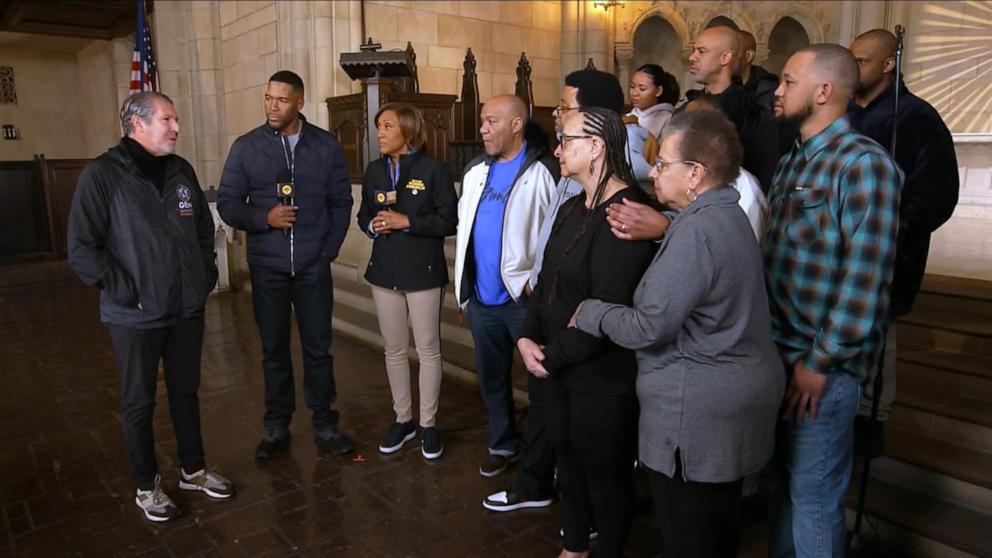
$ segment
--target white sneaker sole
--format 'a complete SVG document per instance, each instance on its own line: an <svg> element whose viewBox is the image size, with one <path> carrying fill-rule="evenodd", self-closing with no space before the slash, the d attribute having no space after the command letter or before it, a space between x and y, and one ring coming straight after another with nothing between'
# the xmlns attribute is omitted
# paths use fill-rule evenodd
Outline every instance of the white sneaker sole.
<svg viewBox="0 0 992 558"><path fill-rule="evenodd" d="M438 452L434 453L430 453L423 449L423 446L421 449L422 456L426 459L430 460L434 460L440 458L443 453L443 445Z"/></svg>
<svg viewBox="0 0 992 558"><path fill-rule="evenodd" d="M553 502L553 499L539 500L528 500L512 504L491 503L488 498L483 500L483 507L488 510L496 512L508 512L521 509L536 508L543 508L551 506Z"/></svg>
<svg viewBox="0 0 992 558"><path fill-rule="evenodd" d="M135 503L141 511L146 519L150 521L157 522L165 522L169 521L177 516L179 514L169 517L163 517L151 515L147 510L140 505L140 500L137 496L135 499Z"/></svg>
<svg viewBox="0 0 992 558"><path fill-rule="evenodd" d="M193 483L186 482L180 478L178 485L179 489L190 491L201 491L208 496L215 499L230 499L235 493L220 493Z"/></svg>
<svg viewBox="0 0 992 558"><path fill-rule="evenodd" d="M416 437L416 431L414 430L404 437L397 445L390 447L385 447L381 445L378 448L381 454L390 454L394 453L398 451L408 442Z"/></svg>

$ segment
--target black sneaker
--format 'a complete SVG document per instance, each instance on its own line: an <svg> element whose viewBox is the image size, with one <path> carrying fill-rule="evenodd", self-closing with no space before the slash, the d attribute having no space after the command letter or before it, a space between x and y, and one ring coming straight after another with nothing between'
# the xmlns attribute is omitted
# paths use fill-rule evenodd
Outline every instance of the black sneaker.
<svg viewBox="0 0 992 558"><path fill-rule="evenodd" d="M335 455L339 456L351 453L355 451L354 443L345 435L333 427L319 430L315 432L314 439L316 444L319 448L328 449Z"/></svg>
<svg viewBox="0 0 992 558"><path fill-rule="evenodd" d="M534 498L530 499L522 497L511 491L505 490L488 495L483 501L483 507L491 511L500 512L507 512L520 509L533 508L542 508L550 506L553 502L553 497L541 498Z"/></svg>
<svg viewBox="0 0 992 558"><path fill-rule="evenodd" d="M497 476L505 471L510 463L516 461L520 458L519 452L509 455L510 456L490 454L480 467L479 471L482 476L490 478Z"/></svg>
<svg viewBox="0 0 992 558"><path fill-rule="evenodd" d="M395 422L392 424L386 437L379 445L379 451L384 454L391 454L396 452L402 448L405 443L416 437L416 429L412 420L403 423Z"/></svg>
<svg viewBox="0 0 992 558"><path fill-rule="evenodd" d="M259 443L256 449L256 459L266 460L275 458L287 451L290 445L291 435L287 432L281 435L273 431L269 430L264 437Z"/></svg>
<svg viewBox="0 0 992 558"><path fill-rule="evenodd" d="M438 459L443 454L443 446L438 431L433 427L427 427L423 429L421 437L422 445L421 452L424 458L430 460Z"/></svg>

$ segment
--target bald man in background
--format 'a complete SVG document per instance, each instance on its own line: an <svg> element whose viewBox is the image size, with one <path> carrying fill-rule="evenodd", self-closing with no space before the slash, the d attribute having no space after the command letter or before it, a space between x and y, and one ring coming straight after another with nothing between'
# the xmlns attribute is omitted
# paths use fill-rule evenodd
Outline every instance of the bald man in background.
<svg viewBox="0 0 992 558"><path fill-rule="evenodd" d="M488 455L478 470L483 477L496 477L520 456L520 437L516 427L511 375L515 344L526 315L527 287L536 258L540 228L553 196L560 172L558 163L547 148L547 141L526 141L528 109L522 100L512 95L499 95L487 101L481 111L481 132L485 153L467 164L458 209L459 223L456 238L455 289L460 311L466 312L475 347L475 359L482 395L488 411Z"/></svg>
<svg viewBox="0 0 992 558"><path fill-rule="evenodd" d="M830 558L843 557L845 548L844 496L852 471L854 424L861 387L875 363L888 321L889 288L894 263L901 175L884 148L852 129L846 116L848 102L858 83L858 66L853 56L840 45L816 44L799 51L788 60L776 95L775 116L799 125L800 139L778 165L769 200L770 214L764 249L773 336L790 375L777 442L777 453L783 460L769 547L769 557Z"/></svg>
<svg viewBox="0 0 992 558"><path fill-rule="evenodd" d="M734 83L733 76L738 69L741 47L740 38L736 30L725 26L716 26L704 30L697 36L688 60L690 65L689 70L695 81L703 85L703 89L686 91L686 97L689 102L705 96L735 124L744 150L743 167L757 177L764 192L768 191L780 154L779 133L769 107L763 105L757 97L738 83Z"/></svg>
<svg viewBox="0 0 992 558"><path fill-rule="evenodd" d="M770 110L773 109L775 98L774 94L779 82L778 76L769 72L762 67L753 64L756 54L757 47L756 40L753 34L745 30L737 31L739 43L739 51L735 75L739 76L744 88L756 96L760 102Z"/></svg>
<svg viewBox="0 0 992 558"><path fill-rule="evenodd" d="M958 199L959 181L957 161L951 134L938 113L930 104L911 93L904 83L900 83L897 148L894 158L904 174L900 206L898 235L890 314L892 321L910 312L921 284L926 266L931 234L951 217ZM891 151L892 143L895 83L897 79L895 66L896 36L884 29L873 29L858 36L849 47L859 66L859 83L847 110L853 127ZM858 411L856 448L878 455L882 449L882 426L887 419L896 391L896 328L890 327L886 338L882 393L879 398L878 422L872 423L869 418L873 396L873 381L868 382ZM871 445L866 444L865 435L871 429Z"/></svg>
<svg viewBox="0 0 992 558"><path fill-rule="evenodd" d="M690 65L689 71L695 81L704 86L703 90L687 91L687 97L690 101L703 94L712 95L719 95L731 86L734 73L736 69L740 48L740 42L737 32L732 28L720 25L705 29L695 39L692 50L688 59Z"/></svg>

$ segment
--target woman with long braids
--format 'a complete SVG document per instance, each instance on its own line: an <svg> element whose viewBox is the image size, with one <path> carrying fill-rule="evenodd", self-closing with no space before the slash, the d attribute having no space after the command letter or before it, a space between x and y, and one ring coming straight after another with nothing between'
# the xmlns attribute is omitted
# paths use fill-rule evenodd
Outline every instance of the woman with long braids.
<svg viewBox="0 0 992 558"><path fill-rule="evenodd" d="M739 193L729 185L739 173L743 150L732 123L715 109L678 113L667 125L653 173L657 197L677 212L630 304L595 299L582 302L574 318L578 330L638 352L637 394L640 405L638 460L647 473L661 530L663 554L666 558L729 558L737 556L741 533L742 478L761 470L773 454L775 422L787 378L772 337L761 254L750 224L738 205Z"/></svg>
<svg viewBox="0 0 992 558"><path fill-rule="evenodd" d="M530 373L550 383L547 393L547 429L557 460L564 548L560 557L587 556L590 528L594 521L599 534L597 557L621 557L634 509L633 463L636 447L637 402L635 392L636 362L634 353L606 340L566 326L580 301L590 297L625 305L631 304L633 293L655 250L655 243L621 241L612 234L605 217L605 208L626 198L645 204L648 197L637 185L626 157L627 135L620 116L609 110L589 107L577 110L564 121L557 152L562 173L582 185L583 192L561 206L544 253L544 263L517 346Z"/></svg>

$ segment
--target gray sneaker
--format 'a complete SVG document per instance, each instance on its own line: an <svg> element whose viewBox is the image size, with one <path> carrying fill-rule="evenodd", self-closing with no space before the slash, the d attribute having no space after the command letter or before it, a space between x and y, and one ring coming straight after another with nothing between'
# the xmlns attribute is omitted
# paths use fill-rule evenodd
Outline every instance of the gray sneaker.
<svg viewBox="0 0 992 558"><path fill-rule="evenodd" d="M235 488L233 483L224 477L214 472L208 472L202 469L188 476L181 468L180 471L179 488L183 490L197 491L201 491L211 498L222 499L226 499L232 497L235 493Z"/></svg>
<svg viewBox="0 0 992 558"><path fill-rule="evenodd" d="M178 509L169 497L162 490L160 486L160 476L156 475L153 489L148 491L137 489L136 494L135 503L142 511L144 515L148 520L156 522L163 522L168 521L178 516Z"/></svg>

